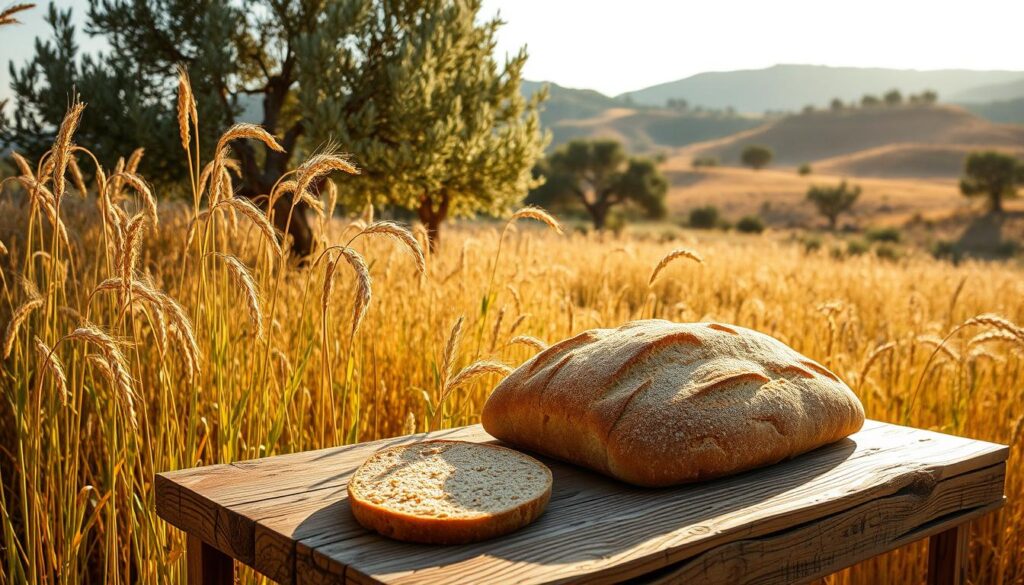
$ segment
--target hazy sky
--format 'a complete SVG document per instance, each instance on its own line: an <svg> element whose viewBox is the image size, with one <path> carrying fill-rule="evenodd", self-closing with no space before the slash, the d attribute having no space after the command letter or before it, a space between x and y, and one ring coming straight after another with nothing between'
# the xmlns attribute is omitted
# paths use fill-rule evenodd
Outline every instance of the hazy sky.
<svg viewBox="0 0 1024 585"><path fill-rule="evenodd" d="M507 24L500 30L499 55L527 45L530 55L525 74L529 79L552 81L569 87L589 87L612 95L703 72L767 67L779 63L789 63L929 69L952 68L1024 70L1024 40L1019 28L1024 20L1024 0L842 0L747 0L743 1L623 0L484 0L484 14L491 15L499 10ZM23 62L31 54L32 40L38 35L50 35L44 22L45 0L38 0L39 7L21 16L24 26L5 27L0 38L0 97L9 95L7 61ZM58 0L58 6L75 6L77 22L83 21L86 0ZM82 35L81 44L86 49L103 45Z"/></svg>

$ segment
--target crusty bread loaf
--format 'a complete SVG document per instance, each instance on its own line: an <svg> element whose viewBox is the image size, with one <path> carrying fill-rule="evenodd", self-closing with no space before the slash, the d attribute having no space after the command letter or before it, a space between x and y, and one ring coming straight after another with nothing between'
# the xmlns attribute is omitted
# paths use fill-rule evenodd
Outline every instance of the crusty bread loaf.
<svg viewBox="0 0 1024 585"><path fill-rule="evenodd" d="M864 418L863 407L850 389L829 370L770 336L740 327L713 323L676 323L659 319L631 322L619 328L591 330L551 346L521 366L498 385L483 408L482 423L488 433L512 445L578 464L638 485L663 486L717 477L777 462L841 439L861 428Z"/></svg>
<svg viewBox="0 0 1024 585"><path fill-rule="evenodd" d="M375 453L357 469L348 486L351 509L357 521L365 527L397 540L437 544L460 544L487 539L511 532L529 524L541 515L550 497L552 478L550 470L534 458L501 446L455 441L435 440L388 448Z"/></svg>

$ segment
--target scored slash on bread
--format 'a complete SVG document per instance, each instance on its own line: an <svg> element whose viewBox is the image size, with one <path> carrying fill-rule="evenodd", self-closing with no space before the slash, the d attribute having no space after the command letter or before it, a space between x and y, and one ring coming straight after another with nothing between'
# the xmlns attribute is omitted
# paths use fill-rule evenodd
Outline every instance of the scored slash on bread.
<svg viewBox="0 0 1024 585"><path fill-rule="evenodd" d="M855 394L831 371L768 335L740 327L713 323L675 323L661 319L631 322L616 329L590 330L551 346L522 365L499 384L483 407L482 422L486 432L509 444L574 463L638 485L663 486L712 478L778 462L843 438L861 429L864 411Z"/></svg>
<svg viewBox="0 0 1024 585"><path fill-rule="evenodd" d="M551 470L535 459L511 449L494 445L442 440L431 440L384 449L371 456L357 469L348 485L348 494L353 515L362 526L397 540L435 544L459 544L479 541L509 533L530 524L542 514L550 497L552 482Z"/></svg>

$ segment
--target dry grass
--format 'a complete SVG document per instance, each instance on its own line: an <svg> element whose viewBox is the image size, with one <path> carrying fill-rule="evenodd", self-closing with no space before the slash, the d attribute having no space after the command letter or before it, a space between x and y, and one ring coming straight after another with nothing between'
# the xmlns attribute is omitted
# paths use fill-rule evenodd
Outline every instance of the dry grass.
<svg viewBox="0 0 1024 585"><path fill-rule="evenodd" d="M184 538L154 515L153 474L166 470L252 458L477 422L485 397L505 372L546 345L588 328L616 326L631 319L719 320L762 330L820 361L852 383L871 417L1013 445L1008 470L1006 508L972 525L969 573L973 583L1024 582L1024 478L1020 456L1024 410L1024 349L1017 324L1024 321L1024 275L1015 265L966 262L956 267L913 253L897 263L866 256L839 261L768 237L686 242L704 258L704 265L665 269L650 286L651 272L677 245L657 242L476 225L452 230L440 252L424 256L420 240L400 226L366 220L325 222L323 261L301 269L285 263L260 211L245 207L252 221L233 223L230 214L207 210L231 198L231 190L195 179L194 208L165 204L158 223L149 220L146 196L115 175L131 172L131 161L92 182L89 198L56 197L62 176L39 172L0 200L0 237L5 245L0 315L10 350L1 363L0 484L0 582L182 582ZM925 566L922 545L912 545L829 578L832 583L920 582ZM66 224L70 238L64 240L53 226ZM307 165L292 188L315 172ZM259 580L246 570L243 582Z"/></svg>

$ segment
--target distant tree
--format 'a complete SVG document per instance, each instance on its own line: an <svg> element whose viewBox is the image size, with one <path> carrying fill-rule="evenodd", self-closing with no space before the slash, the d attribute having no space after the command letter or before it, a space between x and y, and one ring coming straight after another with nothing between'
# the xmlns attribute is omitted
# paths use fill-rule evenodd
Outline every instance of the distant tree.
<svg viewBox="0 0 1024 585"><path fill-rule="evenodd" d="M832 99L830 103L830 109L834 112L842 111L846 107L844 103L841 99L837 97Z"/></svg>
<svg viewBox="0 0 1024 585"><path fill-rule="evenodd" d="M1017 196L1017 186L1024 183L1024 166L1014 157L996 151L982 151L970 153L965 162L964 175L960 182L960 191L966 196L984 196L988 198L991 212L1000 214L1003 210L1003 199Z"/></svg>
<svg viewBox="0 0 1024 585"><path fill-rule="evenodd" d="M650 218L662 218L666 213L664 200L669 184L652 159L628 156L621 143L613 140L588 140L576 139L558 148L537 167L536 174L546 179L545 183L531 191L529 201L549 205L561 202L574 201L582 205L590 215L595 229L602 230L606 225L609 212L616 206L631 204L640 207Z"/></svg>
<svg viewBox="0 0 1024 585"><path fill-rule="evenodd" d="M935 104L938 100L938 93L933 90L924 90L920 95L922 102L928 104Z"/></svg>
<svg viewBox="0 0 1024 585"><path fill-rule="evenodd" d="M814 113L816 110L815 106L812 104L808 104L803 107L802 112L805 115Z"/></svg>
<svg viewBox="0 0 1024 585"><path fill-rule="evenodd" d="M737 230L743 233L762 233L765 228L764 223L760 217L756 215L749 215L741 218L736 226Z"/></svg>
<svg viewBox="0 0 1024 585"><path fill-rule="evenodd" d="M689 108L689 104L687 100L682 98L669 98L667 101L667 108L680 111L687 111Z"/></svg>
<svg viewBox="0 0 1024 585"><path fill-rule="evenodd" d="M808 163L803 163L798 167L797 171L799 175L804 176L808 175L812 173L812 166Z"/></svg>
<svg viewBox="0 0 1024 585"><path fill-rule="evenodd" d="M736 115L737 111L735 107L730 105L725 108L724 112L728 117L732 117Z"/></svg>
<svg viewBox="0 0 1024 585"><path fill-rule="evenodd" d="M710 205L691 209L688 215L688 222L690 227L701 229L710 229L716 227L720 221L720 215L718 210L715 206Z"/></svg>
<svg viewBox="0 0 1024 585"><path fill-rule="evenodd" d="M869 94L865 94L861 99L861 107L875 107L881 105L881 100L876 96Z"/></svg>
<svg viewBox="0 0 1024 585"><path fill-rule="evenodd" d="M759 145L749 145L742 150L741 157L741 162L745 165L750 167L755 170L763 168L769 164L773 158L773 153L771 149L765 146Z"/></svg>
<svg viewBox="0 0 1024 585"><path fill-rule="evenodd" d="M692 164L693 168L710 167L715 167L719 165L719 161L717 157L711 156L701 156L693 159Z"/></svg>
<svg viewBox="0 0 1024 585"><path fill-rule="evenodd" d="M861 193L861 188L857 186L850 187L844 179L838 186L813 186L809 188L806 198L814 204L818 212L827 218L830 229L835 230L839 215L849 210L856 201Z"/></svg>
<svg viewBox="0 0 1024 585"><path fill-rule="evenodd" d="M903 103L903 97L900 91L894 88L884 94L883 98L885 105L890 106L897 106Z"/></svg>
<svg viewBox="0 0 1024 585"><path fill-rule="evenodd" d="M634 105L634 99L630 93L627 93L622 95L619 99L624 106L631 107Z"/></svg>

